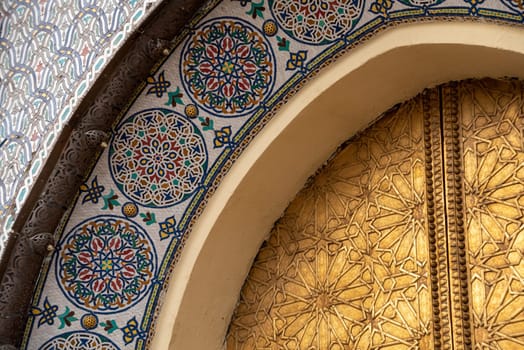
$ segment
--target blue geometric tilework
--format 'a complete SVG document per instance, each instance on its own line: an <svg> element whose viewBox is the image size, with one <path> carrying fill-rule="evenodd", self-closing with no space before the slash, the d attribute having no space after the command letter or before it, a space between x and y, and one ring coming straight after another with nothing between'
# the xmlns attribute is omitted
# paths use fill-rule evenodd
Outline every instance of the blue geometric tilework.
<svg viewBox="0 0 524 350"><path fill-rule="evenodd" d="M47 297L46 298L41 309L33 305L31 312L33 316L39 316L38 327L46 323L49 325L53 325L56 317L57 317L57 311L59 307L56 305L52 305L49 301Z"/></svg>
<svg viewBox="0 0 524 350"><path fill-rule="evenodd" d="M164 72L162 70L162 72L158 74L158 78L156 79L152 76L148 77L146 81L149 86L150 86L147 91L147 94L154 94L158 97L162 97L165 92L167 92L167 91L171 84L170 82L165 80Z"/></svg>
<svg viewBox="0 0 524 350"><path fill-rule="evenodd" d="M98 203L99 200L103 193L105 189L104 186L100 186L98 183L96 175L92 180L90 186L86 184L82 184L80 187L80 192L85 192L85 195L83 195L82 203L84 203L90 201L93 203Z"/></svg>
<svg viewBox="0 0 524 350"><path fill-rule="evenodd" d="M113 0L81 1L59 0L8 0L0 2L0 256L14 218L27 196L62 128L72 114L76 106L111 57L148 13L145 9L158 0L137 0L127 1Z"/></svg>
<svg viewBox="0 0 524 350"><path fill-rule="evenodd" d="M524 23L523 10L516 0L268 0L215 1L207 6L176 41L178 45L164 63L144 82L143 89L113 131L110 147L101 154L88 179L79 192L75 204L62 224L63 238L48 267L44 267L39 282L32 315L28 321L23 347L36 350L60 332L83 331L77 334L103 334L121 349L144 349L151 333L164 282L195 219L203 209L210 193L216 189L221 178L258 130L267 123L286 98L337 55L350 51L357 44L384 28L405 22L451 19L490 20L517 25ZM52 339L66 339L72 332ZM60 329L53 320L60 319Z"/></svg>
<svg viewBox="0 0 524 350"><path fill-rule="evenodd" d="M150 288L156 272L156 254L153 245L144 230L136 224L126 219L114 216L100 216L85 221L74 228L65 238L61 245L61 252L56 264L56 270L57 282L69 300L81 308L102 313L120 312L128 308L145 296Z"/></svg>
<svg viewBox="0 0 524 350"><path fill-rule="evenodd" d="M146 333L140 329L140 326L138 322L134 316L122 329L123 335L123 339L126 345L134 341L137 337L141 339L145 339Z"/></svg>
<svg viewBox="0 0 524 350"><path fill-rule="evenodd" d="M207 154L202 135L192 122L175 112L164 109L153 109L140 112L130 117L120 126L111 142L109 159L111 172L115 182L123 193L132 200L145 206L160 207L169 206L184 200L199 186L205 174L207 166Z"/></svg>
<svg viewBox="0 0 524 350"><path fill-rule="evenodd" d="M331 0L327 1L323 0L268 0L268 4L276 21L285 30L287 34L299 41L309 44L326 44L334 41L340 38L340 36L352 29L358 22L364 10L365 0Z"/></svg>
<svg viewBox="0 0 524 350"><path fill-rule="evenodd" d="M260 32L251 25L238 18L223 18L205 23L196 30L196 34L188 41L181 57L182 75L185 89L194 102L210 112L222 116L238 116L248 113L258 106L270 93L274 82L275 62L271 47Z"/></svg>

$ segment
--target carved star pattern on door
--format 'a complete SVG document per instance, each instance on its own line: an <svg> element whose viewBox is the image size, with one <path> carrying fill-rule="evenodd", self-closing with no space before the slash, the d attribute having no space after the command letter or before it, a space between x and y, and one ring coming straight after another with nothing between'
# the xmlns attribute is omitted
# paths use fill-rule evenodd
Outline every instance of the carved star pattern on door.
<svg viewBox="0 0 524 350"><path fill-rule="evenodd" d="M524 200L523 104L520 83L487 81L454 83L430 90L392 110L370 128L350 141L294 199L261 249L246 280L227 338L227 349L524 349L524 215L521 207Z"/></svg>
<svg viewBox="0 0 524 350"><path fill-rule="evenodd" d="M355 140L337 156L295 200L265 246L261 250L244 290L231 337L244 344L242 349L266 348L307 349L343 349L354 347L365 349L385 345L409 349L420 343L430 341L431 325L428 249L425 233L425 200L423 134L421 124L417 119L421 113L421 99L402 106L394 115L380 121L369 132ZM254 329L245 329L246 324L253 325Z"/></svg>
<svg viewBox="0 0 524 350"><path fill-rule="evenodd" d="M524 106L521 93L514 93L521 88L519 82L491 84L487 87L484 82L477 85L465 84L461 87L461 95L464 100L461 123L464 142L464 183L468 254L472 296L471 313L476 349L524 349L524 207L524 141L522 132L524 125L523 115Z"/></svg>

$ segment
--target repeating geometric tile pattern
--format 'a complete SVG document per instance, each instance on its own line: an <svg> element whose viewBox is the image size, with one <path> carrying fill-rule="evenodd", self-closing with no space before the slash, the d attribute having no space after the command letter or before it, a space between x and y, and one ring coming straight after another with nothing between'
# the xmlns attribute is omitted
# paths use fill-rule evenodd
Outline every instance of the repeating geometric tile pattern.
<svg viewBox="0 0 524 350"><path fill-rule="evenodd" d="M491 84L489 88L483 85L463 84L460 89L462 97L462 122L464 141L463 145L465 174L464 181L468 252L470 271L472 302L472 322L477 349L499 350L504 349L524 349L524 148L522 138L522 132L524 125L524 101L521 95L514 92L523 90L521 84L516 82L504 82L495 86Z"/></svg>
<svg viewBox="0 0 524 350"><path fill-rule="evenodd" d="M110 0L88 1L48 0L7 0L0 3L0 233L0 254L16 212L24 201L50 150L76 105L112 55L146 14L146 7L157 0L140 0L124 1Z"/></svg>
<svg viewBox="0 0 524 350"><path fill-rule="evenodd" d="M242 290L240 302L232 321L227 344L227 349L372 349L380 347L400 349L431 348L432 318L427 236L425 230L426 218L422 117L420 99L406 104L395 114L380 121L352 142L332 160L303 192L293 201L281 220L276 225L268 241L260 251Z"/></svg>
<svg viewBox="0 0 524 350"><path fill-rule="evenodd" d="M113 216L99 216L77 226L64 240L61 255L56 265L60 285L69 300L81 308L92 310L102 313L110 313L128 308L144 297L150 287L156 271L156 256L154 248L143 228L124 218Z"/></svg>
<svg viewBox="0 0 524 350"><path fill-rule="evenodd" d="M206 171L207 155L202 135L192 122L182 116L165 109L153 109L138 113L125 121L120 127L111 142L109 159L111 172L115 182L124 194L132 200L146 206L159 207L169 206L184 200L194 192L202 180Z"/></svg>
<svg viewBox="0 0 524 350"><path fill-rule="evenodd" d="M58 336L52 339L43 346L40 350L84 350L88 349L93 350L118 350L118 348L109 340L105 337L93 333L81 332L72 332L74 333L69 333Z"/></svg>
<svg viewBox="0 0 524 350"><path fill-rule="evenodd" d="M310 1L296 0L269 0L269 5L274 16L280 26L290 35L296 39L311 44L325 44L339 39L342 34L353 28L364 11L365 0L348 1L338 0L330 1L314 0Z"/></svg>
<svg viewBox="0 0 524 350"><path fill-rule="evenodd" d="M188 44L182 55L182 75L187 93L198 104L212 113L222 116L237 116L250 112L269 96L275 77L275 61L271 47L262 34L248 23L238 19L223 19L204 24Z"/></svg>
<svg viewBox="0 0 524 350"><path fill-rule="evenodd" d="M63 243L46 262L39 279L23 347L36 350L57 334L82 331L103 334L121 349L144 349L154 328L155 314L165 282L196 217L201 213L210 194L250 140L297 89L336 55L343 53L381 29L401 22L445 18L488 18L520 25L524 19L518 1L428 0L369 0L342 2L333 0L329 17L316 12L323 20L315 20L311 8L302 10L308 17L297 34L285 28L284 20L277 18L272 7L279 6L276 0L226 1L215 0L207 5L176 40L178 45L162 65L145 80L143 89L114 128L110 147L102 152L59 229L59 242L64 243L83 222L91 222L102 216L120 217L147 236L158 260L152 277L145 288L134 287L136 295L108 314L82 305L61 288L59 258L73 261L74 251ZM353 306L351 317L337 319L345 325L368 317L382 320L354 329L345 342L376 342L382 337L393 344L425 339L426 323L413 320L404 307L410 307L425 320L425 312L416 300L422 300L427 286L424 274L426 257L418 255L423 244L417 225L403 226L403 220L420 223L420 184L411 177L420 164L396 163L387 151L369 147L369 157L380 167L369 170L369 176L380 177L373 192L355 178L349 183L368 199L362 203L348 195L345 213L334 211L329 204L338 197L331 194L317 225L327 227L350 220L346 212L358 213L351 221L355 232L335 233L326 228L323 232L326 244L319 256L327 266L335 266L340 261L363 264L364 272L354 283L366 283L381 304L367 305L361 295L362 308ZM293 296L304 305L317 305L317 310L328 310L334 299L321 291L320 286L350 283L311 263L306 251L300 251L302 258L294 264L305 279L282 287L290 303ZM86 60L96 67L97 59L87 56L56 54L57 70L69 82L82 80ZM87 284L95 291L101 288L114 297L125 284L108 272L97 271L98 276L113 276L102 284L98 277L87 278ZM408 145L419 141L403 129L396 135L388 131L381 142L390 142L398 152L410 152ZM6 139L0 149L21 160L37 146L27 147L17 137ZM98 269L110 267L109 261L117 256L99 254L98 245L92 245L85 261ZM20 73L12 74L6 84L12 92L34 81ZM289 326L285 336L296 342L308 342L310 334ZM47 126L63 123L60 112L56 120L38 119L38 135L46 134ZM27 118L14 118L10 111L10 119L0 131L13 129L12 125L30 125ZM341 334L328 328L326 320L336 322L332 315L323 319L320 329L333 340ZM417 252L401 250L401 242L408 237L417 241ZM294 324L287 306L283 300L278 311L288 325ZM18 103L19 108L49 109L45 103L34 106L34 99L27 104ZM119 14L130 6L144 6L141 1L110 8ZM63 102L73 83L58 83ZM378 272L395 277L397 282L373 279ZM57 35L50 35L47 47L55 48ZM131 272L141 270L140 260L133 260ZM306 40L305 32L315 33L315 42ZM299 2L282 0L289 10ZM49 6L49 1L38 1L38 8ZM61 24L57 32L73 33ZM390 324L377 315L392 316ZM77 2L75 6L96 6L86 2ZM81 21L95 26L89 16ZM307 294L314 284L318 294ZM21 140L29 134L20 128ZM362 226L370 230L365 234L357 229ZM369 257L360 261L353 253ZM48 81L34 73L36 81ZM403 335L397 339L390 335L396 332ZM11 5L25 8L17 2L7 2ZM110 236L102 246L110 246ZM389 170L391 177L380 178ZM12 56L1 55L3 62ZM368 238L373 245L362 244ZM336 189L343 194L349 189ZM123 134L134 135L127 140ZM370 140L369 146L380 142Z"/></svg>

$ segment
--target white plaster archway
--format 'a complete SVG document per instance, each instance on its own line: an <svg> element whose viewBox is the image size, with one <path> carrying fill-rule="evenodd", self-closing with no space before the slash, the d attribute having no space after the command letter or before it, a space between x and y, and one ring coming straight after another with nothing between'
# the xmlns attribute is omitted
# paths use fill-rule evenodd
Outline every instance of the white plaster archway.
<svg viewBox="0 0 524 350"><path fill-rule="evenodd" d="M309 176L335 151L337 146L363 128L392 106L417 94L425 88L451 80L470 78L513 76L524 79L524 30L519 28L485 23L446 23L439 22L397 26L377 36L348 53L323 71L289 101L251 143L231 169L207 205L205 211L195 224L171 278L156 325L156 332L151 349L221 349L242 285L260 245L266 237L275 221Z"/></svg>

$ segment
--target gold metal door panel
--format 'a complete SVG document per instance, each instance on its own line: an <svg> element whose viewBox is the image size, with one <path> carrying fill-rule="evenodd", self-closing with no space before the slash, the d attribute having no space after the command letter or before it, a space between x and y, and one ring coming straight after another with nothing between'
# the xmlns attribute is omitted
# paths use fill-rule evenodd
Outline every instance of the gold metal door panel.
<svg viewBox="0 0 524 350"><path fill-rule="evenodd" d="M524 349L524 263L522 257L524 246L524 216L520 205L524 202L524 160L522 130L522 89L520 83L488 81L453 83L430 90L390 111L370 128L350 141L310 182L297 196L275 226L268 241L262 247L247 278L227 336L227 349L514 349Z"/></svg>
<svg viewBox="0 0 524 350"><path fill-rule="evenodd" d="M467 278L470 294L468 313L473 331L474 349L524 349L524 137L524 112L523 89L520 81L500 82L491 80L474 83L463 83L455 87L461 99L459 107L461 137L463 152L463 190L466 240L467 272L463 277Z"/></svg>

